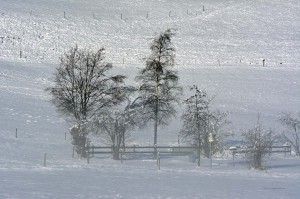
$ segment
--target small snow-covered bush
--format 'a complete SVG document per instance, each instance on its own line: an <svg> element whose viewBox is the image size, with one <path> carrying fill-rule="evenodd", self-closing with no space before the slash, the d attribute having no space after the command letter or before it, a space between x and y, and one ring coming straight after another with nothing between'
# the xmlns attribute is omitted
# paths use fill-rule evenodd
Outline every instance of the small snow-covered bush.
<svg viewBox="0 0 300 199"><path fill-rule="evenodd" d="M76 125L70 128L70 133L72 137L72 144L73 144L75 148L75 152L76 150L77 154L81 154L81 156L85 157L85 153L86 154L84 149L85 147L86 141L86 137L85 135L81 133L80 128Z"/></svg>
<svg viewBox="0 0 300 199"><path fill-rule="evenodd" d="M247 131L242 133L243 136L248 147L245 150L245 157L249 162L249 164L250 168L259 169L264 169L263 164L263 162L267 156L268 155L270 155L272 150L272 146L274 142L277 138L278 137L274 132L274 131L269 129L265 129L259 121L258 124L253 128Z"/></svg>

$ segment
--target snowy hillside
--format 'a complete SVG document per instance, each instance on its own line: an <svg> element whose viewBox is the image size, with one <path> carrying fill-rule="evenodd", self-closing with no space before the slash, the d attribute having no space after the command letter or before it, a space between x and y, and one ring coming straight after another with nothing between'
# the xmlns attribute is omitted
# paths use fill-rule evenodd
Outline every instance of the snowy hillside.
<svg viewBox="0 0 300 199"><path fill-rule="evenodd" d="M140 66L142 62L141 58L147 55L149 39L153 37L155 32L160 32L168 28L177 28L177 37L174 41L177 47L178 67L190 67L228 65L262 65L262 59L266 59L266 65L276 67L283 65L285 67L299 67L299 31L300 27L299 2L295 0L283 1L279 0L269 1L256 1L236 0L230 1L216 0L192 1L170 0L158 1L154 0L144 1L115 1L105 0L101 1L93 0L78 1L74 0L44 0L40 1L32 0L2 0L0 10L1 17L0 30L0 41L1 57L9 60L18 58L20 50L22 50L24 59L29 61L57 63L59 56L65 51L76 44L86 47L94 47L105 46L108 51L107 55L113 63L123 63L123 57L128 65Z"/></svg>
<svg viewBox="0 0 300 199"><path fill-rule="evenodd" d="M125 160L123 165L106 157L92 159L89 166L84 159L71 158L72 150L69 133L65 141L65 134L69 127L55 110L44 90L50 83L52 74L59 61L59 57L71 47L77 44L81 47L94 48L105 47L107 60L117 66L117 72L127 75L131 84L135 84L133 79L139 68L144 66L143 58L149 55L149 44L154 35L168 28L175 28L177 33L173 40L177 51L176 60L181 84L186 90L188 86L195 84L206 90L210 96L215 96L213 107L228 112L232 131L238 135L232 139L239 139L240 130L254 126L258 112L265 126L281 131L277 116L282 112L300 112L300 2L295 0L252 1L242 0L225 1L221 0L186 1L182 0L55 0L0 0L0 171L0 198L245 198L297 198L299 194L300 163L298 158L276 154L264 164L270 169L265 172L248 170L242 158L238 156L236 167L232 166L232 157L216 158L213 164L213 170L209 170L209 160L204 159L201 168L187 161L188 157L167 157L162 160L162 169L158 172L153 159L142 158ZM166 128L159 129L158 138L160 145L177 144L177 134L181 124L178 118ZM152 128L133 133L133 143L149 144L153 141ZM47 153L47 167L43 167L43 154ZM179 115L184 107L178 107ZM266 67L262 67L264 58ZM189 96L186 91L183 98Z"/></svg>

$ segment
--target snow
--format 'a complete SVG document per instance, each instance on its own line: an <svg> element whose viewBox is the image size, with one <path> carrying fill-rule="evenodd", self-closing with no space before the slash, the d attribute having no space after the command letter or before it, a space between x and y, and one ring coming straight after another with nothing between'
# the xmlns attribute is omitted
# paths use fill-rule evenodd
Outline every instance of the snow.
<svg viewBox="0 0 300 199"><path fill-rule="evenodd" d="M213 159L213 166L210 170L209 159L203 159L199 168L194 163L190 163L187 156L167 157L162 155L160 171L156 165L156 160L148 156L127 156L123 162L111 160L110 156L98 156L91 159L91 163L87 164L85 159L72 158L72 149L69 133L65 141L65 134L69 127L50 102L50 98L43 90L51 84L51 76L62 54L77 43L80 47L97 48L104 46L107 50L107 61L113 62L117 71L128 76L128 83L136 84L133 79L139 68L144 66L143 58L149 54L149 43L155 34L169 28L177 28L177 35L173 38L177 51L176 60L181 84L185 89L194 84L206 90L210 96L216 96L213 102L214 107L228 112L232 130L237 136L231 139L239 139L240 129L248 129L254 125L259 112L263 124L280 132L282 128L278 121L278 115L282 112L298 113L300 105L300 36L300 2L295 0L254 1L238 0L227 1L219 0L190 1L174 0L122 0L118 1L74 0L1 0L0 13L0 187L0 198L173 198L298 198L300 191L300 158L282 154L275 154L265 162L266 171L249 170L241 155L236 158L234 167L231 155ZM178 117L166 128L159 129L158 140L161 145L173 145L177 143L177 136L181 124ZM133 133L133 142L142 145L150 145L153 139L152 128ZM47 165L43 166L44 153L46 153ZM266 67L262 67L262 59L266 59ZM179 116L184 107L178 107ZM190 94L186 91L183 98Z"/></svg>

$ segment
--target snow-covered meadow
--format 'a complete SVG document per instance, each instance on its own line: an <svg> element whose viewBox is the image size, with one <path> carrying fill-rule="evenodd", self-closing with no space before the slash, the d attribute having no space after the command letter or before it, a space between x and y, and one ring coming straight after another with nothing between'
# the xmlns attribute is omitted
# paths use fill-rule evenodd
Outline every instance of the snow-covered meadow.
<svg viewBox="0 0 300 199"><path fill-rule="evenodd" d="M254 126L259 112L264 125L280 131L281 127L277 120L280 112L299 112L300 102L300 4L297 0L251 1L241 0L226 1L218 0L208 1L156 0L104 1L88 0L0 0L0 164L0 198L297 198L300 193L300 159L277 153L264 164L269 168L265 171L249 170L241 157L237 158L235 168L232 164L232 157L214 158L212 171L209 166L209 160L203 159L200 169L193 163L188 162L188 157L162 157L161 171L155 165L155 160L147 157L127 158L122 164L105 156L91 159L89 166L84 159L72 158L72 148L69 135L65 138L68 126L56 112L43 89L51 83L50 79L62 53L77 44L81 47L96 48L104 46L107 50L107 60L115 65L117 72L128 75L129 83L135 84L133 79L139 68L143 67L143 58L149 54L149 44L154 35L168 28L174 28L178 31L173 41L177 50L176 64L184 89L195 83L206 91L212 96L216 95L213 104L215 108L228 112L232 130L237 136L231 139L239 139L240 129L246 129ZM179 117L166 128L159 129L158 140L161 145L176 144L180 125ZM134 133L132 142L145 145L153 142L152 128ZM47 167L43 167L44 152L47 154ZM262 59L266 60L266 67L262 67ZM178 107L179 113L184 107Z"/></svg>

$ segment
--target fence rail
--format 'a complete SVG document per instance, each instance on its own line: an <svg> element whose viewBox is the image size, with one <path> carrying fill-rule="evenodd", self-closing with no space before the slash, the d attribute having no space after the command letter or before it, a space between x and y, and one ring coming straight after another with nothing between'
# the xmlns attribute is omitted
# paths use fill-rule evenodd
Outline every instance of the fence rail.
<svg viewBox="0 0 300 199"><path fill-rule="evenodd" d="M267 150L263 152L270 153L286 153L284 154L289 153L291 156L291 146L273 146L268 150ZM238 149L234 149L232 150L233 154L234 155L240 153L247 153L252 151L256 151L251 148L252 147L246 147L248 148Z"/></svg>
<svg viewBox="0 0 300 199"><path fill-rule="evenodd" d="M127 146L120 148L123 150L120 152L124 154L129 153L155 153L158 151L161 153L186 153L186 154L195 152L196 150L197 152L198 147L188 146ZM104 146L103 147L99 146L90 146L85 148L87 150L89 154L105 154L114 152L112 147Z"/></svg>
<svg viewBox="0 0 300 199"><path fill-rule="evenodd" d="M131 153L132 154L153 154L156 156L159 154L163 154L178 155L176 156L183 155L188 155L191 162L192 161L194 160L195 154L200 148L201 147L189 146L137 146L133 145L135 146L128 146L120 148L121 160L122 162L122 155ZM85 149L87 153L87 163L89 163L91 157L94 157L94 154L113 154L114 150L113 147L105 146L87 146Z"/></svg>
<svg viewBox="0 0 300 199"><path fill-rule="evenodd" d="M287 153L289 153L291 156L291 146L273 146L268 150L262 152L269 153L284 153L285 158ZM251 147L246 147L248 148L240 149L234 149L230 150L232 151L232 155L233 167L235 164L235 155L238 154L243 154L253 152L254 154L255 150L251 149Z"/></svg>

